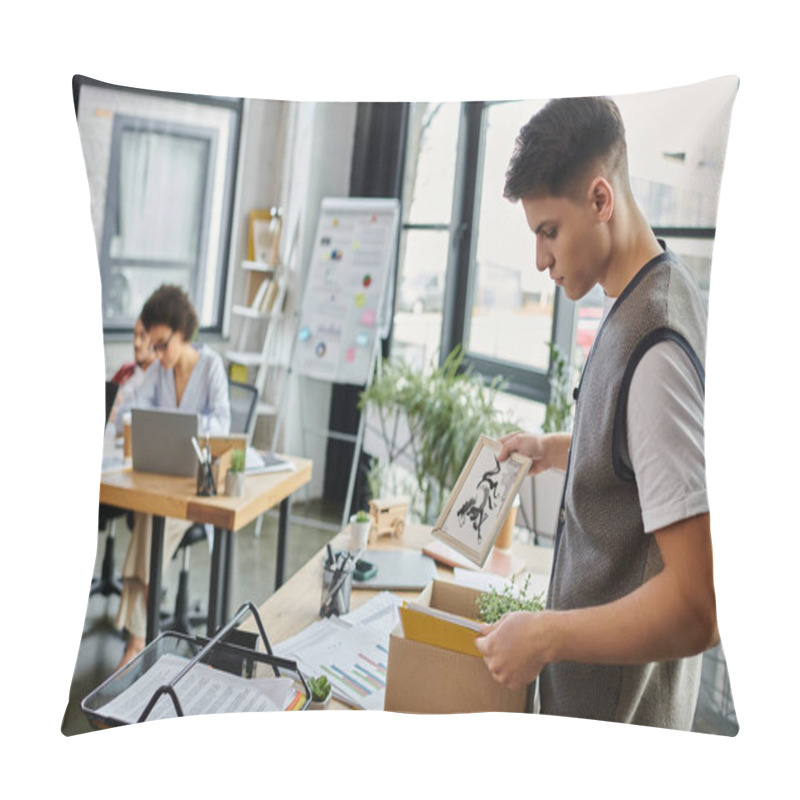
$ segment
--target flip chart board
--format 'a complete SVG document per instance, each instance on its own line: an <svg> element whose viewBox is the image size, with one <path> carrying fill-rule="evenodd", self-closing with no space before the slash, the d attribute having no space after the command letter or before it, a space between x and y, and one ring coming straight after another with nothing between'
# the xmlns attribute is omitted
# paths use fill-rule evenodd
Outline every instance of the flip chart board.
<svg viewBox="0 0 800 800"><path fill-rule="evenodd" d="M378 340L388 332L400 210L399 200L394 199L350 198L323 198L312 257L302 303L294 355L294 369L298 374L331 382L364 385L369 381L373 356Z"/></svg>

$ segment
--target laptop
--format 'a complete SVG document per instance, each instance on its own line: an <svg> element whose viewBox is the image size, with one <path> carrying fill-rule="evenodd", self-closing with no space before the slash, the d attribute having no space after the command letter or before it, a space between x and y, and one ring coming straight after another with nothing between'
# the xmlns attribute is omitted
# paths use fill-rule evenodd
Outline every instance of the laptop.
<svg viewBox="0 0 800 800"><path fill-rule="evenodd" d="M198 435L198 414L162 409L139 409L133 408L131 413L132 457L132 470L186 477L196 477L198 462L190 437Z"/></svg>

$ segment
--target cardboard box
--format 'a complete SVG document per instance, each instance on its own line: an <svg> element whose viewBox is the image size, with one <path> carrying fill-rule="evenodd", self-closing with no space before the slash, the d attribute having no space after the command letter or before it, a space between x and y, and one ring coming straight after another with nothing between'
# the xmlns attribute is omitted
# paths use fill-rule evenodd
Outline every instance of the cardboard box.
<svg viewBox="0 0 800 800"><path fill-rule="evenodd" d="M404 638L401 624L391 633L390 640L384 706L384 710L413 713L462 713L490 711L524 712L529 710L528 687L512 691L495 681L482 658L431 644ZM479 591L435 578L420 595L417 602L451 613L475 619Z"/></svg>

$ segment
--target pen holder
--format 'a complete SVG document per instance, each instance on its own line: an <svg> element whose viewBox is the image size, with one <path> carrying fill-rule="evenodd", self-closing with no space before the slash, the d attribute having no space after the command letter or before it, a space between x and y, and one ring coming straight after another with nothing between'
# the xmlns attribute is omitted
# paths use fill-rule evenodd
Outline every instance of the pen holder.
<svg viewBox="0 0 800 800"><path fill-rule="evenodd" d="M354 564L353 559L349 559L344 562L344 566L335 560L331 562L323 564L323 579L322 602L320 613L320 617L340 616L349 612Z"/></svg>
<svg viewBox="0 0 800 800"><path fill-rule="evenodd" d="M197 480L197 496L216 496L216 488L213 474L211 464L204 462L198 463Z"/></svg>

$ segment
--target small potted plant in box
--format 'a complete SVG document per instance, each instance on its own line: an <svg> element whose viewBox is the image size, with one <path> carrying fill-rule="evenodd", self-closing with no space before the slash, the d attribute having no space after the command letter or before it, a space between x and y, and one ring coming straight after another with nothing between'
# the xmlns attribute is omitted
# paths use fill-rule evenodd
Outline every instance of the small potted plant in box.
<svg viewBox="0 0 800 800"><path fill-rule="evenodd" d="M244 471L245 465L245 451L241 449L237 449L232 452L229 467L225 477L225 491L228 496L242 496L244 492L244 481L245 475Z"/></svg>
<svg viewBox="0 0 800 800"><path fill-rule="evenodd" d="M323 710L328 707L332 694L332 687L326 676L317 676L308 679L307 683L311 696L311 701L308 707L311 710Z"/></svg>
<svg viewBox="0 0 800 800"><path fill-rule="evenodd" d="M481 593L477 601L478 619L482 622L489 624L496 622L505 614L515 611L539 611L544 610L543 593L534 595L530 589L530 575L527 575L524 584L520 587L516 586L513 579L500 591L493 587L489 591Z"/></svg>

